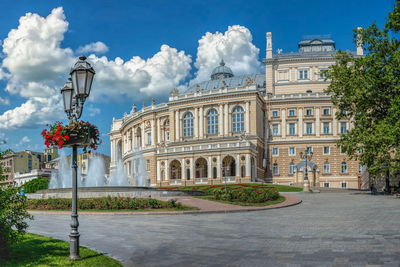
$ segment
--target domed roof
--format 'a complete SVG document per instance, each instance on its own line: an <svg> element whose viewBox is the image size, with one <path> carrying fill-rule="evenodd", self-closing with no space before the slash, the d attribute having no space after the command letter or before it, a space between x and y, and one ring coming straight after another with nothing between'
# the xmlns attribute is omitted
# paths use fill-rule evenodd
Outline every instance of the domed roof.
<svg viewBox="0 0 400 267"><path fill-rule="evenodd" d="M232 70L228 67L226 67L224 62L223 59L222 59L219 66L217 67L212 71L211 78L213 80L225 78L229 78L234 76Z"/></svg>

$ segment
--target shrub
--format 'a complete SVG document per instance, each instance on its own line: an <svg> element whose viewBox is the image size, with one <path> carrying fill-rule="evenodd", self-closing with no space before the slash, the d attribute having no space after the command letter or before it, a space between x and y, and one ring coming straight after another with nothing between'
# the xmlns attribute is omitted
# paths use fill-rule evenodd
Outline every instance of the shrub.
<svg viewBox="0 0 400 267"><path fill-rule="evenodd" d="M39 190L41 190L48 189L49 181L47 178L39 177L38 178L31 180L20 187L25 189L25 193L34 193Z"/></svg>
<svg viewBox="0 0 400 267"><path fill-rule="evenodd" d="M25 219L33 219L26 211L26 197L18 194L18 188L8 187L0 187L0 262L1 262L9 258L9 252L10 244L17 241L25 232L25 230L28 226Z"/></svg>
<svg viewBox="0 0 400 267"><path fill-rule="evenodd" d="M174 200L164 201L148 198L143 199L141 198L117 197L109 197L96 198L78 199L78 209L83 210L123 210L127 209L131 210L146 209L152 209L175 208L180 209L185 207ZM27 208L30 209L61 210L66 210L71 209L71 199L60 199L51 198L47 199L31 199L27 201Z"/></svg>
<svg viewBox="0 0 400 267"><path fill-rule="evenodd" d="M268 188L241 187L237 188L226 188L226 190L215 190L212 192L215 199L228 201L235 202L256 203L260 203L265 202L271 200L275 200L279 198L279 193L275 190Z"/></svg>

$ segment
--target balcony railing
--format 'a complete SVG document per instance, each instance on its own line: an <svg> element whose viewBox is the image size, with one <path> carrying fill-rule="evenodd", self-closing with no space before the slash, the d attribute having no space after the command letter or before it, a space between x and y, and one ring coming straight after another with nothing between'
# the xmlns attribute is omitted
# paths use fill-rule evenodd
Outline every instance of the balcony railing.
<svg viewBox="0 0 400 267"><path fill-rule="evenodd" d="M170 179L170 185L181 185L182 181L181 183L181 179Z"/></svg>
<svg viewBox="0 0 400 267"><path fill-rule="evenodd" d="M236 180L235 176L227 176L222 178L222 182L227 183L232 183L236 182Z"/></svg>
<svg viewBox="0 0 400 267"><path fill-rule="evenodd" d="M195 181L196 184L207 184L208 182L208 178L206 177L204 178L196 178Z"/></svg>
<svg viewBox="0 0 400 267"><path fill-rule="evenodd" d="M157 153L172 153L181 152L193 151L206 150L213 149L234 148L241 148L246 147L254 149L257 147L254 144L249 141L244 142L225 143L211 144L197 145L189 146L169 147L167 147L157 148Z"/></svg>

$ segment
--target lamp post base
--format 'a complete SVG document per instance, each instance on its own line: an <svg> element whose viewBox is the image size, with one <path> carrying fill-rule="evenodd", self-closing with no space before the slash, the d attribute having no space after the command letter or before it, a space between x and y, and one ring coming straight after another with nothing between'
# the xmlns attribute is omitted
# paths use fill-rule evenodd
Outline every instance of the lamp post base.
<svg viewBox="0 0 400 267"><path fill-rule="evenodd" d="M309 182L308 180L304 180L303 189L304 192L311 192Z"/></svg>

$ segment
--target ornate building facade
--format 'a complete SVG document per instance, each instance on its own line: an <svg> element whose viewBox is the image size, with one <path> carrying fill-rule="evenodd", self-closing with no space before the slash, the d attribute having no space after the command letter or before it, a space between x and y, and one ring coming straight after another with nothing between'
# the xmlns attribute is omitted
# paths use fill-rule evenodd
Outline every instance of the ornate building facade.
<svg viewBox="0 0 400 267"><path fill-rule="evenodd" d="M270 182L284 184L303 184L305 167L308 171L311 186L346 188L359 188L361 184L358 162L351 160L336 147L335 141L353 125L348 121L338 121L335 117L336 109L324 91L329 84L322 72L335 62L336 44L329 36L308 36L298 43L298 53L272 53L272 33L267 33L267 45L265 63L266 73L237 76L222 61L211 74L210 80L195 85L182 93L175 89L171 91L168 103L156 104L152 101L152 105L139 110L135 107L120 119L113 119L110 135L111 145L111 172L116 170L119 161L129 179L133 182L139 166L139 158L143 158L150 186L234 183L264 180ZM299 155L306 150L314 152L311 160L306 163ZM357 47L356 55L362 55L362 47Z"/></svg>

